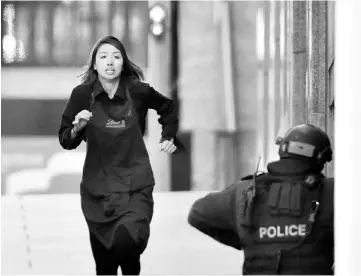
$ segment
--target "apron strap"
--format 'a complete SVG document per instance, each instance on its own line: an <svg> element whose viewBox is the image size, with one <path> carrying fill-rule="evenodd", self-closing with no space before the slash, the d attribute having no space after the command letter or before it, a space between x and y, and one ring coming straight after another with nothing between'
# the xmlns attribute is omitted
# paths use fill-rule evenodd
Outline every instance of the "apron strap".
<svg viewBox="0 0 361 276"><path fill-rule="evenodd" d="M91 95L91 96L89 104L89 111L91 111L95 102L94 92L92 90Z"/></svg>
<svg viewBox="0 0 361 276"><path fill-rule="evenodd" d="M127 100L132 100L132 99L130 95L129 89L127 85L124 86L124 87L126 95Z"/></svg>

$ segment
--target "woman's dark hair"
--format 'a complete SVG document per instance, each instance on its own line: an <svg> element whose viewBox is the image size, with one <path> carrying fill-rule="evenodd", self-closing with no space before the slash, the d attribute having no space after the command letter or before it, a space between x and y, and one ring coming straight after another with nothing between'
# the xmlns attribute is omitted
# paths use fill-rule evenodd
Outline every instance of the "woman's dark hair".
<svg viewBox="0 0 361 276"><path fill-rule="evenodd" d="M123 45L116 37L112 36L106 36L106 37L99 39L95 44L91 52L87 63L85 66L85 72L81 75L80 75L82 83L91 83L98 79L97 73L94 67L97 52L99 48L102 44L109 44L113 46L118 49L121 53L123 60L123 69L121 73L122 82L123 80L126 84L130 84L132 81L141 80L145 79L144 78L143 70L133 63L128 57L125 49Z"/></svg>

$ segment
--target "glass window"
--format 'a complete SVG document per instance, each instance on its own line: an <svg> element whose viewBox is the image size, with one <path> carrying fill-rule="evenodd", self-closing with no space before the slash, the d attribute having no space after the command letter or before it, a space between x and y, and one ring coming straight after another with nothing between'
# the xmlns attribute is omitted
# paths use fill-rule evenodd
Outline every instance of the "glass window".
<svg viewBox="0 0 361 276"><path fill-rule="evenodd" d="M13 4L6 4L3 9L2 12L3 12L2 19L2 24L4 24L4 30L2 29L3 33L2 36L2 61L6 64L12 63L16 61L17 51L17 43L18 45L15 35L15 5Z"/></svg>
<svg viewBox="0 0 361 276"><path fill-rule="evenodd" d="M71 33L71 29L72 25L71 22L72 18L71 13L70 4L66 5L57 5L54 16L53 35L54 46L53 47L53 57L56 63L60 65L64 65L69 64L72 59L72 38L69 32Z"/></svg>
<svg viewBox="0 0 361 276"><path fill-rule="evenodd" d="M18 48L20 61L27 62L29 59L29 54L28 50L30 46L30 35L29 30L28 32L29 27L28 25L30 21L31 11L24 6L20 6L17 10L17 18L16 16L17 24L17 30L18 44L19 44Z"/></svg>
<svg viewBox="0 0 361 276"><path fill-rule="evenodd" d="M112 35L116 37L124 43L125 43L124 39L125 39L127 32L127 26L126 21L127 23L126 3L122 1L114 3L114 11L111 23L112 29ZM127 49L126 45L125 46Z"/></svg>
<svg viewBox="0 0 361 276"><path fill-rule="evenodd" d="M88 1L81 1L77 2L78 6L76 10L76 17L75 32L75 36L77 40L76 47L76 53L75 58L77 64L85 65L90 53L92 46L93 39L91 23L92 21L92 12L91 3Z"/></svg>
<svg viewBox="0 0 361 276"><path fill-rule="evenodd" d="M63 1L43 1L19 2L2 1L2 30L1 34L2 40L2 66L83 66L86 62L90 52L96 40L107 35L112 35L121 40L133 61L141 66L146 65L148 10L148 1L142 1L87 1L76 1L67 0Z"/></svg>
<svg viewBox="0 0 361 276"><path fill-rule="evenodd" d="M100 38L110 34L110 27L108 22L110 10L110 3L107 1L95 1L94 4L94 10L95 12L93 20L96 20L94 21L96 32L96 40L100 39Z"/></svg>
<svg viewBox="0 0 361 276"><path fill-rule="evenodd" d="M148 27L148 3L143 1L132 1L129 14L129 37L131 48L130 56L133 61L141 67L145 67L147 63Z"/></svg>
<svg viewBox="0 0 361 276"><path fill-rule="evenodd" d="M35 48L34 46L36 60L41 64L45 64L48 60L50 55L49 50L49 46L47 45L51 42L47 37L49 25L48 20L49 9L47 5L42 5L37 2L37 7L35 11L36 17L35 15L34 30L34 40Z"/></svg>

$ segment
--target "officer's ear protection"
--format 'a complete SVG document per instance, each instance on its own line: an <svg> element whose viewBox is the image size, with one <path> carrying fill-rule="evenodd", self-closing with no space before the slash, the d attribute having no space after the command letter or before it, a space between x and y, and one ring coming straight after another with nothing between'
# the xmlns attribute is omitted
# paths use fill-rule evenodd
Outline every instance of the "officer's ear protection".
<svg viewBox="0 0 361 276"><path fill-rule="evenodd" d="M332 157L333 153L331 148L329 147L326 148L321 152L317 155L317 159L319 163L324 163L332 161Z"/></svg>

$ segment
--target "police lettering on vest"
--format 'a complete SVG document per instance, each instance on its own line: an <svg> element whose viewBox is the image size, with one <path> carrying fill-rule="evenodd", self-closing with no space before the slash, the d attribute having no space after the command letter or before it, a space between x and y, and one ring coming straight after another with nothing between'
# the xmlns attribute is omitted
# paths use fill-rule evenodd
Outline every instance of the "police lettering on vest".
<svg viewBox="0 0 361 276"><path fill-rule="evenodd" d="M261 240L266 238L269 239L287 237L298 237L305 236L306 232L306 224L299 224L297 225L293 224L291 225L280 226L260 227L259 230L259 237Z"/></svg>

